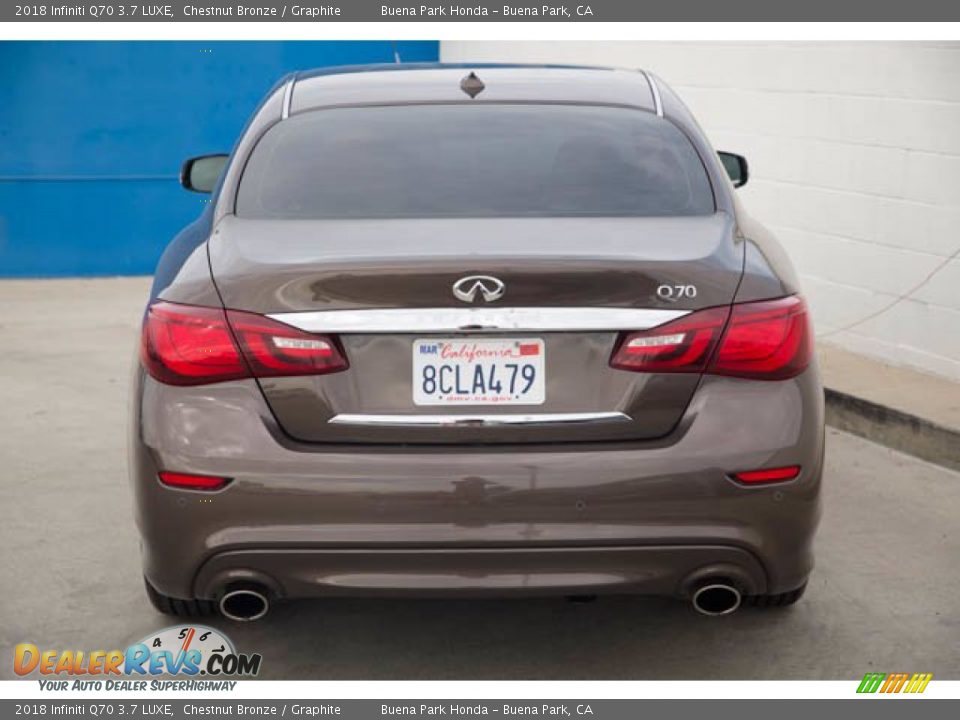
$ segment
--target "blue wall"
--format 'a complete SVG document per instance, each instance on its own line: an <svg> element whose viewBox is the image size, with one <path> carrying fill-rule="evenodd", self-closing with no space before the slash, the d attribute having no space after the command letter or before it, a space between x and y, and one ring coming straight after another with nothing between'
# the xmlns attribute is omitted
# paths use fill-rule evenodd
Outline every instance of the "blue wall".
<svg viewBox="0 0 960 720"><path fill-rule="evenodd" d="M190 155L230 150L244 122L269 88L286 72L320 66L394 61L394 47L404 61L435 61L438 57L438 42L328 42L0 42L0 276L51 276L149 274L171 236L200 213L207 197L180 189L177 179L180 162Z"/></svg>

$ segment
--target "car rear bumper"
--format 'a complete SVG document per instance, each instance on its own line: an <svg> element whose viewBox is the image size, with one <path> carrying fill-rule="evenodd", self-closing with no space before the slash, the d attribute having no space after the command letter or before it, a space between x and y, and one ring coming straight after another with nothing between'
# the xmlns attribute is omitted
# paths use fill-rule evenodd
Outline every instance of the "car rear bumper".
<svg viewBox="0 0 960 720"><path fill-rule="evenodd" d="M747 593L781 593L803 585L812 567L812 540L818 522L823 443L823 399L815 366L793 380L767 383L706 376L679 426L668 437L643 442L521 447L499 446L426 447L301 445L279 431L254 380L191 388L165 386L138 373L130 460L146 577L161 593L176 597L214 597L227 584L239 579L264 582L280 597L381 593L436 594L626 592L686 595L699 577L723 575L737 581ZM222 491L207 493L164 488L156 478L159 469L231 477L234 481ZM795 481L747 488L729 479L733 471L796 464L804 469Z"/></svg>
<svg viewBox="0 0 960 720"><path fill-rule="evenodd" d="M750 552L736 547L690 545L658 546L396 549L299 549L241 550L221 552L208 559L200 569L193 589L198 596L214 598L223 588L238 582L255 582L268 588L273 595L299 597L382 594L423 596L457 594L483 595L508 593L527 594L628 593L690 595L700 581L713 577L732 578L746 594L758 593L767 585L763 567Z"/></svg>

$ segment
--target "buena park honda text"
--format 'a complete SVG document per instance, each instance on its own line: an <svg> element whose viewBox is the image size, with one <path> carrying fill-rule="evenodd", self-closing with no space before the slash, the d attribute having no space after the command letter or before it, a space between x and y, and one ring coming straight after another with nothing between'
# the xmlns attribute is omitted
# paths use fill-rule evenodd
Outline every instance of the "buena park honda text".
<svg viewBox="0 0 960 720"><path fill-rule="evenodd" d="M213 193L205 212L172 241L159 263L144 320L132 411L131 466L148 595L160 611L188 616L220 611L230 619L257 619L275 599L382 593L398 595L644 593L683 597L705 614L727 614L743 603L783 606L799 600L813 566L811 543L819 518L825 417L808 311L789 261L771 233L746 215L733 189L748 180L744 158L714 151L685 106L663 81L644 71L532 66L395 65L301 72L285 78L262 101L230 155L206 155L185 162L180 179L187 189Z"/></svg>

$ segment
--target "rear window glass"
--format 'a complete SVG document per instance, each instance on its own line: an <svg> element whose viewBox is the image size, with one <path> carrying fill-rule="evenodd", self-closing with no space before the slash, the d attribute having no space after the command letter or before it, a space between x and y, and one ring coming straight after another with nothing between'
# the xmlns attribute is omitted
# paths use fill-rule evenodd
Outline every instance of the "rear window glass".
<svg viewBox="0 0 960 720"><path fill-rule="evenodd" d="M325 219L368 218L580 216L666 216L711 214L715 209L711 189L704 167L689 140L674 125L645 111L597 106L456 104L347 108L312 111L278 123L260 140L248 162L239 187L236 212L241 217Z"/></svg>

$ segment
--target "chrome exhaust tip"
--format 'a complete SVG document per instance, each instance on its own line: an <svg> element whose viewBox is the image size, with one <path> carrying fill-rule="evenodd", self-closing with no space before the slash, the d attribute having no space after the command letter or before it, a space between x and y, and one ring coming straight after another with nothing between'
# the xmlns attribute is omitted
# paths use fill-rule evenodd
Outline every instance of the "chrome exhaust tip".
<svg viewBox="0 0 960 720"><path fill-rule="evenodd" d="M735 587L723 582L715 582L700 586L694 593L692 597L692 605L699 613L710 616L718 616L732 614L740 607L742 600L742 593Z"/></svg>
<svg viewBox="0 0 960 720"><path fill-rule="evenodd" d="M270 602L266 593L258 588L248 587L238 587L224 593L219 602L219 609L222 615L228 619L240 622L250 622L260 619L266 615L270 606Z"/></svg>

